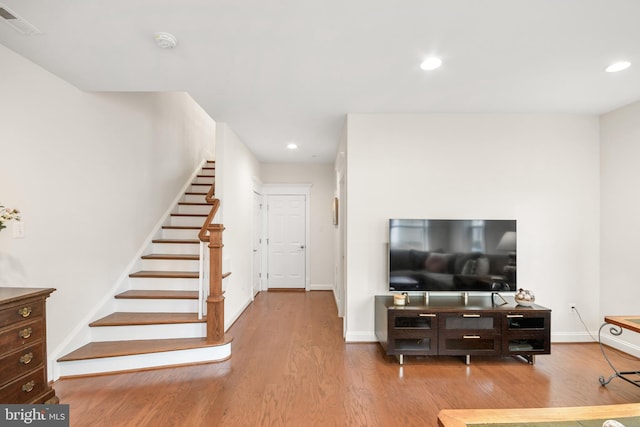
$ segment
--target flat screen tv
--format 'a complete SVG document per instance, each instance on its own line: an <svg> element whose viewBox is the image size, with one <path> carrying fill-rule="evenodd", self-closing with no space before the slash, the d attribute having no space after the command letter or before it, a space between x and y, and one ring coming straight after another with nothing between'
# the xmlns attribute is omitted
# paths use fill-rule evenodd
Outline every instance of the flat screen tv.
<svg viewBox="0 0 640 427"><path fill-rule="evenodd" d="M515 291L517 286L516 277L516 220L475 219L471 220L449 219L389 219L389 291L465 292L492 292Z"/></svg>

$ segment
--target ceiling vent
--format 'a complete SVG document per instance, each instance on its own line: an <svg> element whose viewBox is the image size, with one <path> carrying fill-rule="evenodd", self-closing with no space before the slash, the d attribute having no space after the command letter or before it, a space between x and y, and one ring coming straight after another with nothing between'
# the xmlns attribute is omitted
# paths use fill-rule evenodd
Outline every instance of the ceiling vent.
<svg viewBox="0 0 640 427"><path fill-rule="evenodd" d="M5 4L0 3L0 20L6 22L10 26L20 33L26 35L30 35L39 34L42 32L4 5Z"/></svg>

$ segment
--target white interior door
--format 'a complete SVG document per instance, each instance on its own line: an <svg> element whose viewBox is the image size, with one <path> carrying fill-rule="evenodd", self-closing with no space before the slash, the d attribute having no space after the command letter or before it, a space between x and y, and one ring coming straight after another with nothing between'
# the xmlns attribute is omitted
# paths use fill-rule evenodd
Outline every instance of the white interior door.
<svg viewBox="0 0 640 427"><path fill-rule="evenodd" d="M253 220L253 239L252 250L253 250L252 257L252 290L254 297L261 289L261 265L262 229L262 197L259 193L254 193Z"/></svg>
<svg viewBox="0 0 640 427"><path fill-rule="evenodd" d="M306 288L306 195L268 195L268 235L267 239L268 273L268 288Z"/></svg>

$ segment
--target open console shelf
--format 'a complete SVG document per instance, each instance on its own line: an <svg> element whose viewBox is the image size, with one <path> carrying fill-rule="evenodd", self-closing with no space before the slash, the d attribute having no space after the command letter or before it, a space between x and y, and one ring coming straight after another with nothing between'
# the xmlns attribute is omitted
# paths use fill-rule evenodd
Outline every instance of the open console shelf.
<svg viewBox="0 0 640 427"><path fill-rule="evenodd" d="M494 305L490 295L484 296L472 296L465 299L458 296L432 296L426 301L423 297L411 296L410 303L404 306L394 306L392 295L375 296L375 317L376 335L387 355L395 355L403 365L405 356L427 356L434 355L465 356L468 365L472 356L522 356L533 365L537 354L550 354L550 309L537 305L530 307L519 306L512 300L503 305Z"/></svg>

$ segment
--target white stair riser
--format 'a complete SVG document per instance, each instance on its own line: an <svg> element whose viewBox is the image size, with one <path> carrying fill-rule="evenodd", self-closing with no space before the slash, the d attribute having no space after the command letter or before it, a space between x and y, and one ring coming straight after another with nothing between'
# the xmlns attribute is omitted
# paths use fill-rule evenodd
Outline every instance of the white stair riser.
<svg viewBox="0 0 640 427"><path fill-rule="evenodd" d="M178 205L178 213L185 214L206 214L208 215L211 209L212 205L206 204L208 205Z"/></svg>
<svg viewBox="0 0 640 427"><path fill-rule="evenodd" d="M210 189L211 185L210 184L198 185L193 185L196 183L194 183L190 185L189 193L190 192L207 193Z"/></svg>
<svg viewBox="0 0 640 427"><path fill-rule="evenodd" d="M198 279L172 278L145 278L129 277L128 280L130 285L130 289L135 290L173 290L198 291Z"/></svg>
<svg viewBox="0 0 640 427"><path fill-rule="evenodd" d="M231 355L231 343L220 346L210 347L135 355L104 358L82 360L74 361L60 362L58 367L61 377L95 374L118 371L138 370L147 368L220 361L228 359Z"/></svg>
<svg viewBox="0 0 640 427"><path fill-rule="evenodd" d="M189 194L185 194L185 195L182 200L182 201L192 203L203 203L206 201L205 196L207 195L201 194L203 195L197 194L199 195Z"/></svg>
<svg viewBox="0 0 640 427"><path fill-rule="evenodd" d="M138 325L90 327L92 342L113 341L122 341L148 339L196 338L206 336L206 323L182 323L178 324Z"/></svg>
<svg viewBox="0 0 640 427"><path fill-rule="evenodd" d="M213 184L215 180L215 177L203 176L198 176L200 177L196 177L192 182L192 183L205 184Z"/></svg>
<svg viewBox="0 0 640 427"><path fill-rule="evenodd" d="M182 254L199 255L199 244L195 243L182 244L180 243L152 243L152 253L163 254Z"/></svg>
<svg viewBox="0 0 640 427"><path fill-rule="evenodd" d="M192 240L194 239L198 239L198 236L200 229L177 229L163 228L161 232L162 239L188 239Z"/></svg>
<svg viewBox="0 0 640 427"><path fill-rule="evenodd" d="M170 216L170 226L189 226L202 227L202 226L206 220L206 217L196 216Z"/></svg>
<svg viewBox="0 0 640 427"><path fill-rule="evenodd" d="M142 259L140 265L140 270L149 271L192 271L197 272L199 269L199 260L192 261L178 260L150 260Z"/></svg>
<svg viewBox="0 0 640 427"><path fill-rule="evenodd" d="M143 312L147 313L154 312L162 312L177 313L194 312L198 312L198 300L176 299L128 299L116 298L116 311L123 312Z"/></svg>

